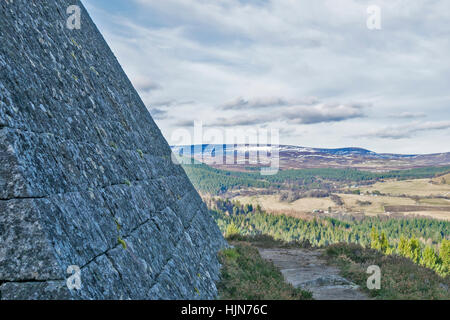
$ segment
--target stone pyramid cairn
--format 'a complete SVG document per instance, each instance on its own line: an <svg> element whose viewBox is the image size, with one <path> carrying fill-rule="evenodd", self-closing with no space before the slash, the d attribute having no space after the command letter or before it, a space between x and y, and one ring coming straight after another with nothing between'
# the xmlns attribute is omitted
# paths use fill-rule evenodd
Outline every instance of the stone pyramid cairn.
<svg viewBox="0 0 450 320"><path fill-rule="evenodd" d="M0 299L209 299L217 295L215 283L220 275L217 253L225 244L219 230L181 167L172 162L170 148L116 59L81 3L74 0L1 0L0 8ZM68 9L72 4L80 7L81 27L68 28Z"/></svg>

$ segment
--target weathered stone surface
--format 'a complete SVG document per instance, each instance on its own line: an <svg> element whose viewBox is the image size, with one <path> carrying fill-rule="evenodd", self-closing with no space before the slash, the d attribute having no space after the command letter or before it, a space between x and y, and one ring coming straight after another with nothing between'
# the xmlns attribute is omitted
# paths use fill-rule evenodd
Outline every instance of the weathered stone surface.
<svg viewBox="0 0 450 320"><path fill-rule="evenodd" d="M226 244L203 203L180 166L172 163L170 148L114 56L79 1L57 0L30 1L24 0L5 0L0 3L0 299L211 299L218 293L214 282L218 280L220 266L217 259L217 251ZM66 29L67 6L78 4L82 9L81 30ZM81 290L69 290L66 285L67 268L72 265L80 266L82 286Z"/></svg>
<svg viewBox="0 0 450 320"><path fill-rule="evenodd" d="M328 265L322 255L324 249L304 249L300 248L294 249L286 249L274 248L276 249L259 248L259 252L263 258L273 263L281 271L286 281L295 287L310 291L313 295L313 298L319 300L366 300L370 298L355 284L339 275L339 269L333 266Z"/></svg>
<svg viewBox="0 0 450 320"><path fill-rule="evenodd" d="M2 285L2 299L7 300L72 300L74 299L71 295L69 290L67 290L66 281L45 281L43 282L35 282L15 283L13 282Z"/></svg>

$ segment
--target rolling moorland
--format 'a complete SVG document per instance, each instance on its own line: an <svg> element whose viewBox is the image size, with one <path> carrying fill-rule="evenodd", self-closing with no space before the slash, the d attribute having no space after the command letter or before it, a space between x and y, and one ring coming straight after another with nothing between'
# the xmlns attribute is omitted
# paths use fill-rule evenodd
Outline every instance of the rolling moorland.
<svg viewBox="0 0 450 320"><path fill-rule="evenodd" d="M249 144L223 145L210 144L208 145L176 146L172 146L173 152L178 155L190 155L200 162L222 169L238 171L245 171L249 166L258 167L267 164L266 152L276 152L279 156L280 168L284 170L289 169L322 168L351 168L375 172L384 172L388 171L437 166L450 166L450 153L424 154L402 154L378 153L362 148L347 148L329 149L282 145L274 148ZM224 156L234 161L222 161Z"/></svg>
<svg viewBox="0 0 450 320"><path fill-rule="evenodd" d="M195 159L191 164L182 165L194 186L202 196L223 234L234 241L243 236L244 247L252 242L249 238L267 236L277 242L311 248L323 248L327 261L339 266L345 276L356 283L363 284L364 264L355 256L354 251L361 252L365 260L384 262L390 278L384 291L367 293L376 298L387 299L449 299L450 249L450 167L447 163L435 165L425 165L421 160L444 156L419 156L421 163L410 160L418 156L407 156L410 167L399 168L391 165L392 170L369 170L358 167L365 160L357 161L357 166L337 167L323 167L322 159L316 167L297 169L282 166L278 174L271 176L260 176L259 164L210 166ZM413 281L405 275L399 275L400 266L419 276ZM383 155L388 162L397 157L393 155ZM424 281L431 286L420 287ZM335 157L347 156L334 152ZM370 152L371 158L379 156ZM345 253L336 255L336 251Z"/></svg>
<svg viewBox="0 0 450 320"><path fill-rule="evenodd" d="M184 168L194 186L205 199L214 196L219 196L224 199L233 199L245 203L258 204L271 213L288 215L302 218L323 215L338 217L344 215L360 216L391 215L427 216L438 219L450 220L450 166L436 166L379 172L365 171L354 168L328 168L282 169L274 176L261 176L259 171L252 167L247 166L245 171L226 170L214 168L208 165L194 160L193 164L183 164Z"/></svg>

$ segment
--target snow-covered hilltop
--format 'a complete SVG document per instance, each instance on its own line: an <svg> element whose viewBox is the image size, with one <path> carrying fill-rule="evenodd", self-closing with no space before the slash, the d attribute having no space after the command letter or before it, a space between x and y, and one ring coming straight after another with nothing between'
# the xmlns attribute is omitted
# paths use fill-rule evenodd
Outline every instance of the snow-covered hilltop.
<svg viewBox="0 0 450 320"><path fill-rule="evenodd" d="M319 168L323 167L342 168L356 168L364 170L377 171L382 171L398 169L406 169L420 167L450 165L450 153L428 154L421 155L417 154L403 154L377 153L366 149L354 147L337 148L333 149L308 147L287 145L271 146L250 145L239 144L235 145L229 144L224 145L216 144L171 146L173 152L178 155L188 157L192 156L198 160L210 164L214 164L219 167L223 166L228 167L243 165L259 165L259 157L263 155L275 156L279 156L281 168ZM216 161L226 157L229 159L234 157L237 161ZM251 159L258 159L258 161L251 161Z"/></svg>

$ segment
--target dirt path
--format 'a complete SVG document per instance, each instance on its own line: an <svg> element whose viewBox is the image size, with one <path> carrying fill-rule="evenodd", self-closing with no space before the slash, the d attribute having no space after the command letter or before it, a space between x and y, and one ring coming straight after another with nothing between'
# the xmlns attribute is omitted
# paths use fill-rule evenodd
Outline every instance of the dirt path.
<svg viewBox="0 0 450 320"><path fill-rule="evenodd" d="M368 296L361 292L355 284L340 276L337 268L327 265L325 261L321 256L322 250L294 249L272 249L258 248L261 256L265 259L274 263L276 267L280 269L287 282L291 283L295 288L300 287L312 292L314 299L321 300L364 300L369 299Z"/></svg>

